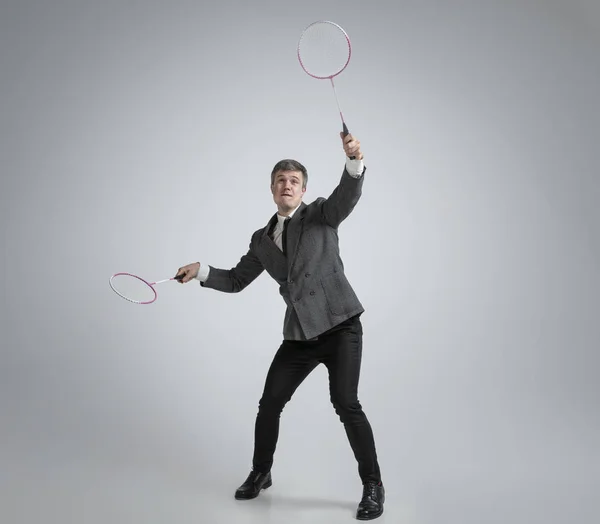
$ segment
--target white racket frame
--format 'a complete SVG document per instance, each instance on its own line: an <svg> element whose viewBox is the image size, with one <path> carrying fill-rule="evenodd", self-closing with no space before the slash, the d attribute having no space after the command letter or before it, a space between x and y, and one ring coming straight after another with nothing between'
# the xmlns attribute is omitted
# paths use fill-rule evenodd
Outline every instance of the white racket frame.
<svg viewBox="0 0 600 524"><path fill-rule="evenodd" d="M345 30L338 24L328 20L320 20L309 24L302 32L297 47L297 57L302 68L310 77L317 79L329 79L333 90L339 113L343 126L343 132L345 136L349 133L341 108L333 78L339 75L346 68L350 61L352 54L352 47L350 39ZM348 56L344 65L336 72L327 76L319 76L309 72L302 60L300 51L302 40L308 30L318 24L327 24L331 25L341 32L345 38L348 46Z"/></svg>
<svg viewBox="0 0 600 524"><path fill-rule="evenodd" d="M352 53L352 48L349 36L341 26L331 21L325 20L318 20L320 21L313 22L302 31L297 47L297 53L298 59L303 70L310 76L317 79L328 79L332 80L332 78L339 75L347 66L350 60ZM344 65L336 72L330 75L324 76L319 76L309 72L301 58L300 48L304 36L310 28L320 24L328 24L333 26L343 34L347 42L348 48L348 57Z"/></svg>
<svg viewBox="0 0 600 524"><path fill-rule="evenodd" d="M109 280L109 284L112 290L118 295L122 298L132 303L145 305L153 303L157 298L157 292L154 287L155 285L174 280L177 280L174 277L154 282L150 282L136 275L130 273L124 272L120 272L112 275ZM153 292L154 296L151 300L143 301L138 301L126 296L119 292L113 284L113 279L119 276L127 276L135 278L139 280L148 286Z"/></svg>

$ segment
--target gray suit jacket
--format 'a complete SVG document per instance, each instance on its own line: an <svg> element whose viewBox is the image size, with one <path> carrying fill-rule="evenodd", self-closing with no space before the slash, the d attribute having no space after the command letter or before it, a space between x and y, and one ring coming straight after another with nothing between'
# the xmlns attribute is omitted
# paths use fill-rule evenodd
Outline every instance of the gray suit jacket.
<svg viewBox="0 0 600 524"><path fill-rule="evenodd" d="M201 286L231 293L240 292L256 279L264 270L279 284L279 291L287 306L283 329L284 338L290 340L304 340L314 338L343 321L365 311L344 273L344 266L339 253L338 228L342 221L348 217L360 199L365 172L358 178L353 177L344 169L339 183L328 198L320 197L310 204L302 203L289 222L287 233L288 258L286 258L268 234L277 218L275 213L266 225L253 233L247 253L239 261L235 267L228 270L210 267L209 276Z"/></svg>

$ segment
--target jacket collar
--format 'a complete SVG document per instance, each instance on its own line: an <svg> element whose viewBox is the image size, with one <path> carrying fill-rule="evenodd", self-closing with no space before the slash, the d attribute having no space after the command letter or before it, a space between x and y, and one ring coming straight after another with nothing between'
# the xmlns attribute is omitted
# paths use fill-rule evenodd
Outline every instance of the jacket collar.
<svg viewBox="0 0 600 524"><path fill-rule="evenodd" d="M299 206L293 211L291 219L289 226L290 228L298 223L304 219L304 211L307 206L306 202L301 202ZM271 217L267 223L263 230L262 237L268 236L269 234L277 224L280 215L276 211ZM290 231L288 228L288 236Z"/></svg>

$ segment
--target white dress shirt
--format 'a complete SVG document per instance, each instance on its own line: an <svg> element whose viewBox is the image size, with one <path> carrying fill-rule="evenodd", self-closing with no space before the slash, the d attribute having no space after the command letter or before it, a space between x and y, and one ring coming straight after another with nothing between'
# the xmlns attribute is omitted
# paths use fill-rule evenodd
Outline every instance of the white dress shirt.
<svg viewBox="0 0 600 524"><path fill-rule="evenodd" d="M363 160L346 158L346 170L348 171L349 175L355 178L359 178L362 174L364 170L364 165ZM273 232L273 239L277 246L282 250L282 243L281 239L282 235L284 222L287 217L283 216L278 213L277 218L278 222ZM201 265L198 274L195 278L200 282L204 282L208 277L210 269L208 265ZM288 215L291 218L298 208L299 206Z"/></svg>

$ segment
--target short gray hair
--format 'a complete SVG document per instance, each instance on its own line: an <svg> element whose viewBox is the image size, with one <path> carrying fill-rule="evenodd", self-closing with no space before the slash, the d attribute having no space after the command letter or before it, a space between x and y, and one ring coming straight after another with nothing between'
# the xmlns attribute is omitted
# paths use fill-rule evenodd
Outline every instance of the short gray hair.
<svg viewBox="0 0 600 524"><path fill-rule="evenodd" d="M271 185L274 185L275 175L280 171L298 171L302 173L303 177L303 188L306 188L308 178L308 174L306 168L302 164L295 160L291 159L283 159L276 163L271 173Z"/></svg>

